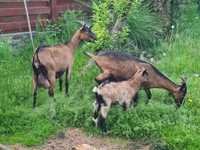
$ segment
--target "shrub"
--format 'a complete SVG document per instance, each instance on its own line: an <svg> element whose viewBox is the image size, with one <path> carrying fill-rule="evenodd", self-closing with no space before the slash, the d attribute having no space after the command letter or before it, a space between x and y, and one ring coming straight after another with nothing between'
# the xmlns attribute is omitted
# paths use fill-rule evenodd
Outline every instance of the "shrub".
<svg viewBox="0 0 200 150"><path fill-rule="evenodd" d="M154 14L149 11L147 7L141 6L132 7L127 18L127 20L129 31L129 37L132 43L138 47L138 48L143 50L147 50L155 45L158 41L162 34L162 23L160 19Z"/></svg>
<svg viewBox="0 0 200 150"><path fill-rule="evenodd" d="M81 13L80 12L70 11L66 11L56 22L52 22L48 23L46 27L44 29L38 25L37 24L37 29L38 33L36 36L37 41L41 43L44 42L44 43L52 45L53 44L64 43L70 40L70 39L73 35L76 30L78 29L81 24L78 20L78 17L79 19ZM42 32L44 33L41 33Z"/></svg>
<svg viewBox="0 0 200 150"><path fill-rule="evenodd" d="M161 19L154 14L146 7L141 6L141 2L136 0L128 1L122 0L118 1L114 1L104 0L103 2L99 2L93 3L93 14L92 18L93 24L93 29L97 36L97 41L93 44L87 44L85 49L100 50L104 49L117 50L131 51L137 53L142 53L137 49L147 50L150 52L149 48L153 47L158 41L162 34L162 23ZM115 32L112 31L117 28Z"/></svg>

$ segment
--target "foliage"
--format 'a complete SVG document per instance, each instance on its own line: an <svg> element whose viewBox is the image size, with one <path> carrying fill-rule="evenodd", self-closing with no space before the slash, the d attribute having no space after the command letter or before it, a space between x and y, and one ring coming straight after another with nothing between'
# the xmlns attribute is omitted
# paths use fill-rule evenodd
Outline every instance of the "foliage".
<svg viewBox="0 0 200 150"><path fill-rule="evenodd" d="M64 43L70 40L71 37L81 24L77 19L79 18L81 13L80 12L70 11L66 11L56 22L52 22L48 23L46 27L45 28L41 27L38 23L37 27L38 35L37 33L36 37L39 43L45 42L47 44L53 44Z"/></svg>
<svg viewBox="0 0 200 150"><path fill-rule="evenodd" d="M150 9L150 10L154 12L162 18L164 22L165 28L164 27L166 35L170 35L171 30L172 30L171 26L174 25L172 26L176 27L176 23L181 13L181 4L182 6L184 2L185 4L185 0L169 0L167 1L163 0L142 0L143 4L148 6Z"/></svg>
<svg viewBox="0 0 200 150"><path fill-rule="evenodd" d="M200 71L199 59L200 55L199 51L200 43L199 44L200 30L199 26L200 21L195 9L188 7L184 16L180 18L180 23L178 26L178 31L174 36L174 40L169 42L161 42L163 43L154 49L157 51L162 51L165 55L159 57L159 59L154 65L158 67L161 71L168 75L171 79L177 83L180 81L180 76L184 75L188 77L187 86L188 84L188 92L186 98L186 104L179 109L175 109L173 100L166 92L157 90L152 90L153 98L148 105L143 104L146 97L143 91L140 92L140 100L138 106L130 109L125 113L120 107L114 107L109 113L107 122L109 127L109 135L124 137L137 140L143 138L153 141L153 148L158 149L188 149L193 150L200 149L200 125L199 127L200 119L200 103L199 99L200 95L199 90L200 86L199 69ZM88 59L82 53L83 46L77 51L74 64L72 78L70 82L69 96L65 98L64 94L56 90L56 99L55 106L56 116L53 118L49 117L49 105L53 103L52 99L48 98L46 91L40 89L37 107L34 111L32 107L31 80L31 63L30 63L32 52L31 45L28 45L20 54L14 56L10 54L11 48L6 41L0 41L0 45L1 49L0 54L1 58L0 63L0 101L0 143L20 143L30 145L41 144L52 134L65 127L79 127L83 128L91 134L100 134L99 130L94 127L91 122L92 108L92 104L94 100L92 89L95 84L94 78L100 71L94 66L85 70ZM54 37L49 36L49 41L53 41Z"/></svg>
<svg viewBox="0 0 200 150"><path fill-rule="evenodd" d="M147 8L143 6L133 6L130 11L127 19L128 27L130 31L129 33L129 37L131 40L138 48L147 50L149 48L154 46L162 36L162 21L154 14L149 11L148 8Z"/></svg>
<svg viewBox="0 0 200 150"><path fill-rule="evenodd" d="M127 1L123 0L117 1L104 0L103 2L93 2L93 14L92 19L93 25L93 29L97 35L97 41L93 44L88 44L85 49L99 50L104 49L120 50L131 51L137 53L139 48L140 49L150 52L148 49L154 46L158 40L161 36L162 32L162 24L161 19L154 14L149 11L147 7L141 6L141 2L137 0ZM119 22L119 27L117 27L117 32L113 34L113 30L117 26Z"/></svg>

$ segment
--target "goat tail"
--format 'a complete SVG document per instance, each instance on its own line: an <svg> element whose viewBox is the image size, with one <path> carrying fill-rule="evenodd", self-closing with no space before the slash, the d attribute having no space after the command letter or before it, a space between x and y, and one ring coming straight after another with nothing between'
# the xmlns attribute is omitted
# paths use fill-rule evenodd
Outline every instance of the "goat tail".
<svg viewBox="0 0 200 150"><path fill-rule="evenodd" d="M38 54L41 48L45 47L43 46L41 46L37 48L33 56L32 61L32 66L34 74L37 76L40 74L44 75L42 76L47 76L47 72L46 68L41 62L39 58ZM35 60L36 58L37 60L38 61Z"/></svg>
<svg viewBox="0 0 200 150"><path fill-rule="evenodd" d="M84 52L84 54L91 58L91 59L96 60L98 56L95 55L89 52Z"/></svg>
<svg viewBox="0 0 200 150"><path fill-rule="evenodd" d="M39 66L38 63L35 63L35 52L32 58L32 65L33 73L38 76L39 72L38 74L38 70Z"/></svg>
<svg viewBox="0 0 200 150"><path fill-rule="evenodd" d="M32 62L32 67L35 74L36 75L40 74L39 73L39 70L38 72L40 65L40 61L38 55L38 54L40 47L38 47L35 51L34 55L33 53ZM37 57L37 60L38 62L35 61L35 57Z"/></svg>

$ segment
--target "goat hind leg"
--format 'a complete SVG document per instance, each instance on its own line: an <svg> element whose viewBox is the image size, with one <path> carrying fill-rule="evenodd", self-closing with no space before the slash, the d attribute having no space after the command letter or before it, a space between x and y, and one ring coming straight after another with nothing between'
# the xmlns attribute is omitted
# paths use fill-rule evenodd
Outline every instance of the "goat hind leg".
<svg viewBox="0 0 200 150"><path fill-rule="evenodd" d="M59 79L59 86L60 92L62 92L63 82L63 80L61 76Z"/></svg>
<svg viewBox="0 0 200 150"><path fill-rule="evenodd" d="M48 92L48 93L51 98L52 96L55 102L54 94L54 91L56 79L55 76L56 78L55 73L56 72L50 71L48 73L48 80L50 84L50 86Z"/></svg>
<svg viewBox="0 0 200 150"><path fill-rule="evenodd" d="M93 114L93 118L92 119L96 127L98 126L97 123L98 118L97 120L99 113L100 109L100 105L96 100L93 104L94 109Z"/></svg>
<svg viewBox="0 0 200 150"><path fill-rule="evenodd" d="M71 69L70 69L72 67L70 67L67 69L66 70L65 83L65 95L68 96L69 88L69 81L71 77Z"/></svg>
<svg viewBox="0 0 200 150"><path fill-rule="evenodd" d="M109 111L111 104L107 104L106 107L103 103L102 105L101 103L100 114L98 118L97 123L98 127L100 127L103 133L104 131L104 133L107 132L107 128L105 120Z"/></svg>
<svg viewBox="0 0 200 150"><path fill-rule="evenodd" d="M33 84L32 82L33 86L33 107L34 109L36 105L37 93L38 87L38 83L36 75L33 75Z"/></svg>
<svg viewBox="0 0 200 150"><path fill-rule="evenodd" d="M144 89L148 99L147 98L146 103L147 105L152 96L150 89Z"/></svg>

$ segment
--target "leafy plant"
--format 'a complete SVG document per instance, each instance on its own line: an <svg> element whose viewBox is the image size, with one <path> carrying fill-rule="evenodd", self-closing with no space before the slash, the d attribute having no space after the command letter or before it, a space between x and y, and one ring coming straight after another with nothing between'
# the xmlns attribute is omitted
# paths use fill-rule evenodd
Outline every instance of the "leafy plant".
<svg viewBox="0 0 200 150"><path fill-rule="evenodd" d="M129 37L130 39L138 48L143 50L147 50L152 47L158 42L161 37L162 33L162 22L159 17L149 11L148 8L147 8L143 6L136 6L132 7L127 18L128 27L129 29Z"/></svg>
<svg viewBox="0 0 200 150"><path fill-rule="evenodd" d="M38 42L42 43L51 44L49 45L55 44L64 43L70 40L70 39L74 33L80 26L81 25L80 21L77 20L79 19L81 13L76 11L66 11L56 22L52 22L48 23L46 27L44 29L42 28L38 25L37 28L38 34L36 37L38 41Z"/></svg>

